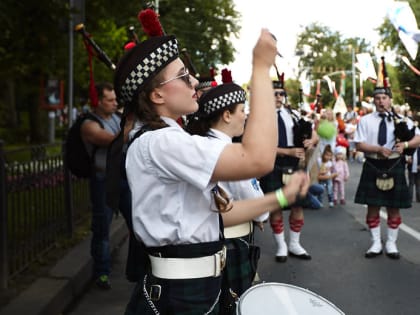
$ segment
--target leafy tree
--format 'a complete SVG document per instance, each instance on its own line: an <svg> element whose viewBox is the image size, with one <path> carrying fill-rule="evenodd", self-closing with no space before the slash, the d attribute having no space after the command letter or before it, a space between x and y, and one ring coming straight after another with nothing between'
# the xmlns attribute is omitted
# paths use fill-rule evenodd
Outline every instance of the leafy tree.
<svg viewBox="0 0 420 315"><path fill-rule="evenodd" d="M116 64L123 54L123 45L131 38L127 28L132 24L140 38L145 38L136 16L144 3L127 0L86 0L82 12L69 9L69 1L51 0L25 1L1 0L0 5L0 21L4 31L0 35L0 139L4 137L9 129L21 130L21 139L29 137L32 143L46 142L47 134L46 112L39 110L39 97L40 79L50 77L54 77L68 81L69 43L69 21L70 13L85 13L85 27L95 41ZM210 66L221 64L227 64L233 60L234 50L230 38L238 34L239 13L234 9L233 0L189 0L161 0L159 7L160 19L167 34L176 34L181 48L187 48L199 73L207 73ZM75 33L74 38L74 97L75 105L81 105L87 97L86 91L89 83L89 70L87 54L82 39ZM93 60L94 81L113 81L113 73L103 63ZM19 118L24 112L28 113L28 123Z"/></svg>
<svg viewBox="0 0 420 315"><path fill-rule="evenodd" d="M387 18L382 25L377 29L381 37L381 45L388 47L396 52L397 56L395 70L393 66L386 69L390 68L392 73L390 74L392 91L393 90L395 102L402 104L407 100L413 109L420 110L420 106L419 102L420 96L420 83L419 76L414 73L402 60L399 56L408 56L407 52L399 38L398 33L394 27ZM420 7L420 2L415 0L408 0L419 25ZM420 69L420 58L411 61L412 65L418 69ZM406 97L405 88L410 88L411 96Z"/></svg>
<svg viewBox="0 0 420 315"><path fill-rule="evenodd" d="M168 34L176 34L182 48L186 48L190 53L192 61L196 68L198 73L204 73L207 75L210 67L220 64L227 64L233 61L234 49L231 43L231 36L238 36L239 30L239 13L235 11L233 1L219 0L208 1L196 0L168 0L166 1L161 1L159 11L165 30ZM179 11L179 7L185 9Z"/></svg>
<svg viewBox="0 0 420 315"><path fill-rule="evenodd" d="M0 88L0 103L5 109L2 113L1 118L6 128L14 128L18 126L16 108L25 108L29 113L30 137L33 142L39 142L46 133L41 120L38 109L40 80L43 75L53 75L61 78L65 74L60 65L67 61L65 52L66 46L61 27L63 20L68 20L68 10L61 0L40 0L35 2L28 0L19 1L3 0L0 4L0 21L3 27L0 37Z"/></svg>
<svg viewBox="0 0 420 315"><path fill-rule="evenodd" d="M176 34L180 48L186 48L194 66L199 74L208 74L209 68L221 64L227 64L233 60L234 50L229 36L238 36L239 30L239 13L234 8L232 0L201 1L197 0L165 0L159 2L159 18L166 34ZM133 26L137 35L141 40L145 39L145 35L137 18L138 13L141 7L135 7L132 2L125 0L130 6L129 10L124 10L125 14L121 10L122 5L121 1L116 5L114 1L109 1L109 7L114 8L113 12L119 11L118 15L111 20L109 16L98 3L102 1L89 1L86 10L86 26L96 42L110 57L116 64L123 53L123 46L131 37L128 31L129 26ZM76 66L80 75L76 77L76 88L80 91L86 90L87 82L89 82L89 74L86 53L80 40L74 53L82 60ZM104 65L94 62L94 80L112 80L112 73ZM89 12L94 12L100 16L91 21Z"/></svg>
<svg viewBox="0 0 420 315"><path fill-rule="evenodd" d="M318 23L312 23L306 27L298 36L296 47L296 54L301 56L299 62L299 75L305 71L309 75L309 79L313 82L317 80L322 80L323 75L329 75L331 79L335 83L338 90L340 86L341 71L350 71L352 64L352 48L355 53L364 52L370 50L370 45L365 39L359 38L342 39L342 36L340 32L330 30L329 28ZM322 100L324 104L331 107L335 101L333 96L328 90L327 85L321 83L321 88ZM353 104L352 95L352 86L350 80L347 79L345 98L346 104Z"/></svg>

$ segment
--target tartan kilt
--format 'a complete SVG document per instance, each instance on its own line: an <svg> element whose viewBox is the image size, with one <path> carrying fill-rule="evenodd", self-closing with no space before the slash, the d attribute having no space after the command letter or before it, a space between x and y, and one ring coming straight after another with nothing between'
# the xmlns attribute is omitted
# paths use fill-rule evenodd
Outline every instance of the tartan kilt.
<svg viewBox="0 0 420 315"><path fill-rule="evenodd" d="M385 160L380 160L367 158L363 165L362 171L354 202L360 204L366 204L372 206L379 206L395 208L411 208L411 203L405 173L406 164L404 158ZM383 191L376 187L376 180L378 171L387 171L389 175L393 176L394 180L394 186L391 190Z"/></svg>
<svg viewBox="0 0 420 315"><path fill-rule="evenodd" d="M236 304L229 291L231 290L239 296L247 290L252 284L254 273L251 266L249 245L247 240L244 240L248 237L238 238L226 239L225 244L227 247L227 256L226 265L223 276L224 277L220 304L222 308L220 314L235 314Z"/></svg>
<svg viewBox="0 0 420 315"><path fill-rule="evenodd" d="M176 280L158 278L152 275L151 270L149 270L144 278L137 283L126 309L125 315L138 315L161 314L193 315L200 314L219 314L219 300L222 284L222 276L191 279L174 279ZM191 258L210 255L213 254L222 248L222 242L212 242L175 246L169 246L154 248L148 248L148 253L154 253L158 251L163 257ZM149 299L152 286L155 288L160 285L161 289L160 297L157 301Z"/></svg>
<svg viewBox="0 0 420 315"><path fill-rule="evenodd" d="M266 175L260 178L260 185L263 192L266 193L274 191L284 186L282 179L283 173L285 169L290 168L295 172L298 168L299 159L294 157L286 156L282 157L277 157L276 160L275 165L272 171ZM310 202L307 198L303 198L283 209L281 210L291 210L290 206L304 207L308 207Z"/></svg>

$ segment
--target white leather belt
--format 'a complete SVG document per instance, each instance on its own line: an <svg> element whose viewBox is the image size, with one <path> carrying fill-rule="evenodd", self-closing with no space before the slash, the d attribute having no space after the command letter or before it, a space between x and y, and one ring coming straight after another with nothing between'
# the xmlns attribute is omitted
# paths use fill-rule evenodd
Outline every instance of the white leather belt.
<svg viewBox="0 0 420 315"><path fill-rule="evenodd" d="M226 248L224 245L223 249L213 255L195 258L165 258L149 255L150 261L151 261L152 273L155 277L166 279L190 279L220 276L221 272L225 266L226 262Z"/></svg>
<svg viewBox="0 0 420 315"><path fill-rule="evenodd" d="M236 238L245 236L249 235L252 231L252 222L247 222L233 226L224 228L224 232L225 238L229 239L232 238Z"/></svg>
<svg viewBox="0 0 420 315"><path fill-rule="evenodd" d="M390 156L386 157L385 157L382 155L376 153L372 153L366 154L367 159L368 158L381 160L388 159L395 159L400 157L400 154L396 152L392 152Z"/></svg>

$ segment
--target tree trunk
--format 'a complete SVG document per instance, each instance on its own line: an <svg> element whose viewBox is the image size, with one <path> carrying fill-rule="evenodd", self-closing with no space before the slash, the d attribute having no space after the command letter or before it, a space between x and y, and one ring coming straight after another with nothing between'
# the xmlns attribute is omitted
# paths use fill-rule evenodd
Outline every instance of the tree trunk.
<svg viewBox="0 0 420 315"><path fill-rule="evenodd" d="M15 81L13 80L8 80L6 84L7 84L7 93L5 104L5 114L4 119L6 127L11 128L9 129L14 129L18 127L17 117L16 104L16 96L15 92L16 88Z"/></svg>

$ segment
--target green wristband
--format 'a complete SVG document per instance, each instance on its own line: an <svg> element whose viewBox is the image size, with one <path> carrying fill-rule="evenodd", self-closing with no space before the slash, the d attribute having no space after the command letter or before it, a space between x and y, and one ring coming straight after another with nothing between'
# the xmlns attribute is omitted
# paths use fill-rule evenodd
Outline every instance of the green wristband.
<svg viewBox="0 0 420 315"><path fill-rule="evenodd" d="M288 206L288 202L282 190L283 189L279 189L275 192L278 203L282 209L286 208Z"/></svg>

